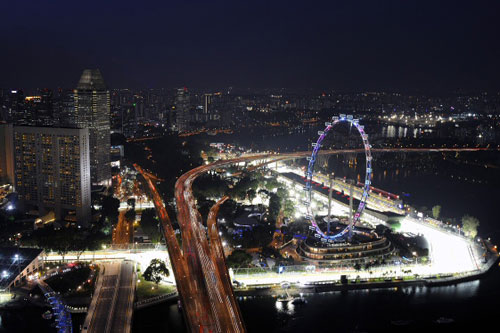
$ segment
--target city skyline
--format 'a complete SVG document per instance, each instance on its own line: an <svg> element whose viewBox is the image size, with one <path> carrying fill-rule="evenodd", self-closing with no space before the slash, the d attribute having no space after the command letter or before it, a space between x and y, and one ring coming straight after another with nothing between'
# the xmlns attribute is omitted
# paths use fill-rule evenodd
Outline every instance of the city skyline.
<svg viewBox="0 0 500 333"><path fill-rule="evenodd" d="M437 3L426 1L398 3L375 3L366 1L354 4L346 2L315 2L306 4L298 1L280 1L269 4L257 1L250 4L219 1L211 3L196 1L185 3L153 4L139 8L133 1L108 2L96 11L92 9L97 3L88 3L84 6L59 2L44 3L26 1L21 3L6 2L0 8L4 15L1 26L7 33L1 35L0 42L10 47L0 55L1 87L73 87L77 76L83 68L100 68L112 88L209 87L331 89L350 91L372 90L450 92L457 91L498 90L500 69L497 60L500 49L495 37L500 24L493 14L499 10L499 3L481 1L477 3L444 1Z"/></svg>
<svg viewBox="0 0 500 333"><path fill-rule="evenodd" d="M500 303L498 196L500 161L500 45L498 41L500 3L491 1L303 1L293 0L259 1L194 0L171 2L117 0L76 2L27 0L0 4L0 145L0 332L51 332L55 333L146 332L373 332L490 330Z"/></svg>

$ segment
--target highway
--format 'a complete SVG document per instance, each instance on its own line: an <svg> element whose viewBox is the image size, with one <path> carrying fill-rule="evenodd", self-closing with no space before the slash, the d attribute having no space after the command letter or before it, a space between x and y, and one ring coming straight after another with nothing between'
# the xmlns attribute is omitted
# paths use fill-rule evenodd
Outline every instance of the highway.
<svg viewBox="0 0 500 333"><path fill-rule="evenodd" d="M108 263L102 265L97 286L84 322L82 332L96 333L107 332L130 332L135 288L134 267L130 261L119 261Z"/></svg>
<svg viewBox="0 0 500 333"><path fill-rule="evenodd" d="M112 308L112 318L106 332L121 333L129 333L131 329L131 323L133 311L133 307L135 286L134 264L130 261L123 261L121 265L121 270L119 283L117 287L118 288L117 297L115 301L114 308Z"/></svg>
<svg viewBox="0 0 500 333"><path fill-rule="evenodd" d="M123 210L119 212L118 222L116 226L113 230L112 237L113 244L128 244L132 243L133 237L133 221L128 221L125 217L126 212L127 211Z"/></svg>
<svg viewBox="0 0 500 333"><path fill-rule="evenodd" d="M114 290L119 278L118 275L120 271L120 262L113 262L111 263L107 263L101 266L99 280L85 320L82 332L105 332L108 319L110 314L109 310L113 301Z"/></svg>
<svg viewBox="0 0 500 333"><path fill-rule="evenodd" d="M311 152L299 152L286 154L253 154L227 160L220 160L208 165L202 165L187 172L178 179L175 185L175 198L177 206L177 220L180 226L182 241L182 251L177 240L170 220L161 197L147 172L135 163L134 167L144 177L151 193L157 213L162 225L178 289L185 318L191 332L246 332L239 307L235 299L232 287L223 258L219 235L216 228L216 213L224 198L215 205L212 209L207 223L209 235L205 229L192 192L192 184L198 176L211 170L224 166L255 161L261 166L278 161L309 156ZM489 149L476 148L386 148L384 149L372 149L372 152L448 152L481 151ZM364 153L364 149L351 149L349 150L332 150L320 151L320 154Z"/></svg>
<svg viewBox="0 0 500 333"><path fill-rule="evenodd" d="M187 263L181 250L174 231L169 217L167 213L163 202L154 184L141 167L135 164L134 166L139 173L143 176L147 183L159 218L162 226L162 230L165 238L172 267L173 272L175 277L178 291L181 301L184 316L189 329L193 332L203 332L206 328L210 327L210 323L208 323L205 313L203 313L201 304L203 296L198 292L196 283L192 281L188 270Z"/></svg>

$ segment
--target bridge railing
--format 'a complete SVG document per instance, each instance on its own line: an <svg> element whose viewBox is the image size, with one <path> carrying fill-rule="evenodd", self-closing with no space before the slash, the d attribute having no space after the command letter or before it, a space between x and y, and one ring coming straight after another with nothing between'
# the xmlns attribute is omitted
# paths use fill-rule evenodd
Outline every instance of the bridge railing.
<svg viewBox="0 0 500 333"><path fill-rule="evenodd" d="M51 307L53 312L56 317L57 326L56 326L58 333L72 333L72 325L71 314L67 311L66 306L63 301L61 296L57 293L45 282L39 279L37 282L44 295Z"/></svg>
<svg viewBox="0 0 500 333"><path fill-rule="evenodd" d="M406 263L402 262L399 264L391 264L374 266L363 270L357 270L351 265L346 264L330 265L296 265L284 266L280 273L278 273L279 268L276 266L272 268L268 267L248 267L235 269L234 274L235 278L240 277L244 277L264 275L273 275L280 276L300 273L329 274L333 273L352 274L372 271L374 272L378 271L397 270L405 271L410 270L413 268L426 266L428 264L417 264L413 262Z"/></svg>
<svg viewBox="0 0 500 333"><path fill-rule="evenodd" d="M66 310L71 313L86 313L88 311L88 307L86 306L77 307L68 305L65 305Z"/></svg>
<svg viewBox="0 0 500 333"><path fill-rule="evenodd" d="M176 291L170 293L156 296L145 299L134 303L134 308L136 309L140 309L145 307L148 306L163 302L174 298L178 297L178 292Z"/></svg>

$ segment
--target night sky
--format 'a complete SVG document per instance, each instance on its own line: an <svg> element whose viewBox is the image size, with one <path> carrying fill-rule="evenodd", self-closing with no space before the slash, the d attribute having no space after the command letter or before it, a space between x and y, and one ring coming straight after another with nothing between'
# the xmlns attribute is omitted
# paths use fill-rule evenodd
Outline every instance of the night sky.
<svg viewBox="0 0 500 333"><path fill-rule="evenodd" d="M136 1L5 0L0 3L0 88L74 87L83 68L99 67L110 88L153 88L182 86L205 88L220 88L230 86L242 88L292 88L337 89L351 91L377 90L450 92L459 91L500 90L500 1L442 1L436 0L354 1L259 0L245 1L190 0Z"/></svg>

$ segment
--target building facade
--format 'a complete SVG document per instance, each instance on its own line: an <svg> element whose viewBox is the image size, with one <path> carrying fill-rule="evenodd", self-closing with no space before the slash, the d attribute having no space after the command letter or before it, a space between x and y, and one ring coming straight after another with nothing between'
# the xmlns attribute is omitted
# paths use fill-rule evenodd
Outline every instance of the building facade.
<svg viewBox="0 0 500 333"><path fill-rule="evenodd" d="M14 185L17 193L26 205L36 206L40 215L44 215L53 209L56 219L68 219L77 221L80 225L86 225L91 219L91 188L89 148L89 133L87 129L37 127L13 126Z"/></svg>
<svg viewBox="0 0 500 333"><path fill-rule="evenodd" d="M178 130L180 132L185 132L190 130L191 115L190 114L190 102L189 93L186 87L178 89L175 98L175 107L177 119L176 121Z"/></svg>
<svg viewBox="0 0 500 333"><path fill-rule="evenodd" d="M13 126L8 124L0 124L0 185L7 183L14 185L14 174L13 151L13 144L12 140L13 136L12 132L13 130Z"/></svg>
<svg viewBox="0 0 500 333"><path fill-rule="evenodd" d="M71 92L65 103L65 113L67 117L64 125L69 127L84 128L88 128L90 141L90 155L91 179L93 184L104 184L109 185L111 181L110 150L110 95L107 89L99 69L87 69L84 70L76 89Z"/></svg>

